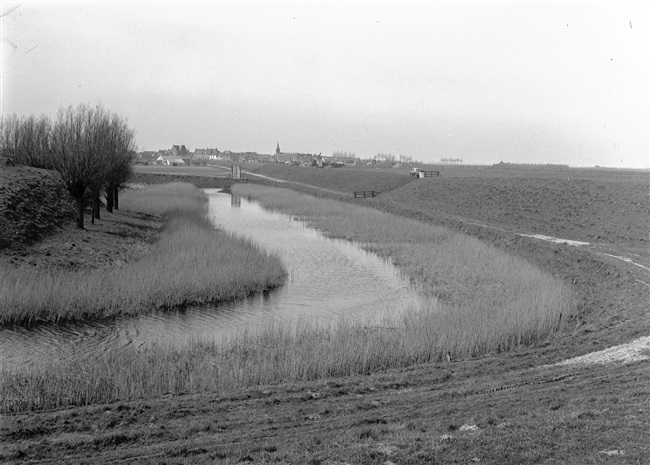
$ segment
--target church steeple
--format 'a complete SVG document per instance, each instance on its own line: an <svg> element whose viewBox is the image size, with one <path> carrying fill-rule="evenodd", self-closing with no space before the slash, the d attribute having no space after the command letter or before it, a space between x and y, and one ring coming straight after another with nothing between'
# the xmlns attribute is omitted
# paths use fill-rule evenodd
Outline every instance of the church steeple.
<svg viewBox="0 0 650 465"><path fill-rule="evenodd" d="M280 150L279 141L277 143L276 151L276 155L279 155L280 154Z"/></svg>

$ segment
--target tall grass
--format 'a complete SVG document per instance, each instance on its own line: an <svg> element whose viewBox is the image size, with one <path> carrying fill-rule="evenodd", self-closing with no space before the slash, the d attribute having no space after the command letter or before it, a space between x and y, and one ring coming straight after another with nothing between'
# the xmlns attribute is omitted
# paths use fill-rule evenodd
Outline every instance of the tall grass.
<svg viewBox="0 0 650 465"><path fill-rule="evenodd" d="M438 333L444 333L453 327L453 332L464 336L449 339L446 350L464 355L471 355L494 350L502 350L541 339L557 328L561 313L567 317L573 312L574 304L571 292L564 284L524 260L499 250L474 238L424 223L371 209L331 200L321 199L287 190L255 185L237 185L232 188L232 193L256 199L265 207L292 215L331 236L357 241L366 249L388 258L399 267L421 293L438 301L435 317Z"/></svg>
<svg viewBox="0 0 650 465"><path fill-rule="evenodd" d="M509 350L546 338L557 328L561 313L567 316L573 312L574 302L570 291L560 282L524 261L471 238L447 230L365 208L318 199L293 192L252 186L234 186L234 193L255 197L268 207L295 215L334 236L361 241L365 247L393 260L430 301L429 307L380 316L373 322L353 322L342 320L327 327L298 324L291 326L272 325L260 331L238 334L227 341L215 342L198 341L181 348L160 345L138 348L128 347L118 352L98 355L86 360L67 360L58 364L4 372L0 384L0 410L11 411L48 408L172 394L208 392L284 382L354 375L422 363L443 361L449 356L456 359Z"/></svg>
<svg viewBox="0 0 650 465"><path fill-rule="evenodd" d="M169 215L175 212L181 211L202 216L204 211L207 198L201 190L197 189L190 184L184 183L177 182L165 184L154 185L141 189L137 189L126 191L120 198L120 204L121 208L131 211L146 213L159 216L164 216Z"/></svg>
<svg viewBox="0 0 650 465"><path fill-rule="evenodd" d="M243 297L253 292L278 286L284 281L285 271L279 258L261 251L251 242L214 229L205 217L206 199L203 193L192 186L179 183L136 191L123 196L121 207L164 216L164 228L161 238L147 256L122 268L110 271L98 270L92 272L54 271L38 271L22 268L4 268L0 270L3 278L0 284L0 323L18 322L23 323L109 317L121 314L134 314L191 303L198 304Z"/></svg>

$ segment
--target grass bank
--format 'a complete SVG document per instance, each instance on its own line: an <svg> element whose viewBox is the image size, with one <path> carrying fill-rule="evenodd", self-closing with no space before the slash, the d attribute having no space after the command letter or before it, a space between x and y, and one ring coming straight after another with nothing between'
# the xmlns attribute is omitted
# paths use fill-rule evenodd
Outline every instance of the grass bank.
<svg viewBox="0 0 650 465"><path fill-rule="evenodd" d="M0 227L0 250L8 248L16 248L33 243L57 230L60 225L74 218L75 212L72 204L69 199L69 195L56 179L52 172L41 169L23 166L13 166L6 163L7 159L0 156L0 216L2 223Z"/></svg>
<svg viewBox="0 0 650 465"><path fill-rule="evenodd" d="M392 259L431 302L427 308L388 316L369 325L342 321L329 327L269 327L264 331L237 335L225 342L196 342L180 349L162 345L138 348L128 347L122 351L4 374L0 390L5 411L33 410L137 398L238 389L242 387L366 374L388 369L476 356L510 350L548 338L568 319L574 309L572 294L561 283L527 263L471 238L436 227L369 209L318 199L288 191L255 186L236 186L235 193L260 198L265 206L292 214L332 235L362 242L366 248Z"/></svg>
<svg viewBox="0 0 650 465"><path fill-rule="evenodd" d="M121 208L135 210L164 217L164 227L160 240L143 259L116 269L79 272L60 270L38 270L4 265L0 272L3 278L0 282L0 324L46 322L109 317L122 314L136 314L190 303L197 304L237 298L279 285L284 281L285 272L279 258L262 252L251 243L214 229L205 217L206 198L201 191L188 184L174 183L126 193L121 198Z"/></svg>

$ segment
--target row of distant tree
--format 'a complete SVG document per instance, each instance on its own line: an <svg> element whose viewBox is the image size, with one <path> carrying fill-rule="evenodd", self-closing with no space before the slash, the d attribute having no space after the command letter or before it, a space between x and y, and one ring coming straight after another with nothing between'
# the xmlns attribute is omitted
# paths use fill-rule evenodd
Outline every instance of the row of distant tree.
<svg viewBox="0 0 650 465"><path fill-rule="evenodd" d="M413 157L401 154L397 156L390 154L382 153L378 153L374 156L374 160L391 163L408 163L419 162L413 159Z"/></svg>
<svg viewBox="0 0 650 465"><path fill-rule="evenodd" d="M463 160L459 158L441 158L440 161L441 164L455 164L459 165L463 163Z"/></svg>
<svg viewBox="0 0 650 465"><path fill-rule="evenodd" d="M132 175L132 164L135 153L135 131L128 126L126 119L108 110L101 105L82 104L59 109L54 120L45 114L39 117L31 115L27 117L14 115L3 116L0 122L0 155L8 158L17 164L53 170L75 201L77 214L76 223L77 227L84 229L84 210L87 205L92 206L91 222L100 217L99 206L102 193L106 199L106 210L110 212L119 207L118 193Z"/></svg>
<svg viewBox="0 0 650 465"><path fill-rule="evenodd" d="M413 163L418 161L413 159L413 157L401 154L396 156L396 155L385 153L380 152L375 155L371 160L388 163L394 164L399 163ZM352 152L336 151L332 155L332 157L356 158L356 154Z"/></svg>
<svg viewBox="0 0 650 465"><path fill-rule="evenodd" d="M337 157L352 158L356 158L356 154L353 152L338 151L334 151L332 154L332 157Z"/></svg>

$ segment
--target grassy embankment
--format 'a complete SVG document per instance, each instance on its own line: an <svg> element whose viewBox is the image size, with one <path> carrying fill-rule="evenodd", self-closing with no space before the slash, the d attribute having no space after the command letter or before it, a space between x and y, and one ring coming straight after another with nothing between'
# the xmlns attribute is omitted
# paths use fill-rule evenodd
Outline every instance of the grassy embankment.
<svg viewBox="0 0 650 465"><path fill-rule="evenodd" d="M164 228L161 239L143 259L118 269L79 272L62 270L34 270L24 267L2 266L0 288L0 323L26 323L108 317L123 314L135 314L190 303L201 303L232 299L279 285L283 282L284 272L281 262L277 257L262 253L251 244L214 229L205 217L206 198L202 192L188 184L171 184L127 193L121 197L121 208L163 216Z"/></svg>
<svg viewBox="0 0 650 465"><path fill-rule="evenodd" d="M561 313L567 319L574 307L571 294L562 284L523 261L503 253L476 240L417 222L371 210L297 194L290 191L251 186L236 186L236 193L261 198L268 207L291 213L335 236L361 241L366 248L392 258L424 295L433 298L431 307L421 312L409 313L383 322L383 329L342 322L327 328L300 328L271 327L263 332L239 335L232 340L219 343L197 342L180 349L162 346L133 348L87 360L64 361L59 365L6 373L0 390L5 400L2 410L9 411L52 408L65 405L80 405L130 398L150 398L168 394L207 392L299 380L319 379L369 373L390 368L443 360L448 354L457 359L512 349L549 337L558 326Z"/></svg>
<svg viewBox="0 0 650 465"><path fill-rule="evenodd" d="M3 221L0 225L0 250L14 246L29 245L52 233L56 226L69 221L75 217L74 203L66 201L69 195L49 171L31 167L6 165L6 159L0 157L0 217Z"/></svg>

